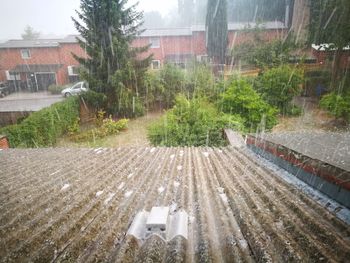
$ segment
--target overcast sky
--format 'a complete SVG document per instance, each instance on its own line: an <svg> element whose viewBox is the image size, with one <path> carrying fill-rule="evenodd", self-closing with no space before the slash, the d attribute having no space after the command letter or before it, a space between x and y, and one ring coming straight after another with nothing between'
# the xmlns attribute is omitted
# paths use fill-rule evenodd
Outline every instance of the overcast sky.
<svg viewBox="0 0 350 263"><path fill-rule="evenodd" d="M21 34L26 26L29 25L33 27L36 31L40 31L42 35L54 37L55 36L62 36L76 33L71 17L71 16L75 16L75 9L79 9L80 0L0 0L0 40L15 39L21 38ZM159 11L163 16L168 14L171 9L177 6L177 0L129 0L130 3L139 2L139 9L146 11Z"/></svg>

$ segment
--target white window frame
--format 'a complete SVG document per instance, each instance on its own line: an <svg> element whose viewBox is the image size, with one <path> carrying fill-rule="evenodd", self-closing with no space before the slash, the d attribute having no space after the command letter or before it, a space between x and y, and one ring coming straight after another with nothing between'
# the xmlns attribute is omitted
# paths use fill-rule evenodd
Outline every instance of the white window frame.
<svg viewBox="0 0 350 263"><path fill-rule="evenodd" d="M22 59L30 59L31 58L31 54L30 49L21 49L21 55ZM26 56L24 56L24 52L28 52L28 57Z"/></svg>
<svg viewBox="0 0 350 263"><path fill-rule="evenodd" d="M149 43L151 44L150 48L160 48L160 37L150 37L149 39Z"/></svg>
<svg viewBox="0 0 350 263"><path fill-rule="evenodd" d="M80 74L75 74L73 69L74 67L78 67L79 66L72 65L67 67L68 71L68 75L71 76L77 76Z"/></svg>
<svg viewBox="0 0 350 263"><path fill-rule="evenodd" d="M160 69L161 65L161 64L160 60L152 60L151 64L151 68L154 70ZM159 63L158 64L158 67L155 68L153 64L155 62Z"/></svg>
<svg viewBox="0 0 350 263"><path fill-rule="evenodd" d="M15 74L10 74L10 71L8 70L5 71L6 77L6 78L8 81L13 80L21 80L20 75L19 73Z"/></svg>

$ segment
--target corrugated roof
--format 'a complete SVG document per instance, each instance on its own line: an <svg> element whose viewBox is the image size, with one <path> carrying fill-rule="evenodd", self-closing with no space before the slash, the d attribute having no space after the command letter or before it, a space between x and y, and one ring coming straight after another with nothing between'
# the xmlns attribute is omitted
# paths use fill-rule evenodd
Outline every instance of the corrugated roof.
<svg viewBox="0 0 350 263"><path fill-rule="evenodd" d="M0 44L0 48L24 48L43 47L58 47L59 45L58 39L39 39L35 40L10 40L4 43Z"/></svg>
<svg viewBox="0 0 350 263"><path fill-rule="evenodd" d="M142 37L147 37L166 36L191 36L192 34L191 28L187 27L189 28L178 28L160 29L147 29L142 33L141 34Z"/></svg>
<svg viewBox="0 0 350 263"><path fill-rule="evenodd" d="M143 37L170 36L191 36L193 32L198 32L205 31L205 25L192 25L194 26L183 28L175 28L161 29L163 28L155 29L147 29L140 35ZM253 22L239 23L229 23L228 26L228 30L231 31L243 30L249 28L254 28L257 26L261 27L259 28L270 29L285 29L286 27L283 22L277 21L269 21L271 22L267 22L259 24Z"/></svg>
<svg viewBox="0 0 350 263"><path fill-rule="evenodd" d="M241 262L263 261L276 262L301 261L310 262L325 261L346 262L350 257L349 227L313 200L281 179L279 172L268 169L257 159L242 148L134 148L109 149L48 149L8 150L0 151L0 204L0 257L3 261L86 262L98 261L103 262ZM178 236L168 242L154 235L142 244L135 238L126 234L137 212L150 209L155 206L171 206L189 213L188 240Z"/></svg>

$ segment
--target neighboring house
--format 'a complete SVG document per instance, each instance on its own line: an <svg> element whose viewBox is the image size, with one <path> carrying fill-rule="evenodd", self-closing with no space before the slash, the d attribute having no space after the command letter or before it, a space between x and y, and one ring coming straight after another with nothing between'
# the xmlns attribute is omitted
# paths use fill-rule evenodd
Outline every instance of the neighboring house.
<svg viewBox="0 0 350 263"><path fill-rule="evenodd" d="M208 59L206 48L206 39L205 26L203 25L194 26L185 28L157 29L149 29L144 31L139 38L134 41L135 46L151 45L147 54L153 54L153 60L151 66L154 70L160 67L165 63L173 63L183 67L191 60L195 59L198 61L207 61ZM236 45L241 43L253 37L252 33L249 33L247 29L256 27L256 23L230 23L228 26L228 49L232 49ZM284 23L277 21L260 24L260 27L264 29L264 37L266 40L270 40L282 37L286 33L287 29ZM227 64L232 64L229 60Z"/></svg>
<svg viewBox="0 0 350 263"><path fill-rule="evenodd" d="M16 40L10 40L0 45L0 81L8 81L16 90L25 89L32 91L46 90L52 84L63 85L78 80L77 68L79 65L72 55L74 53L82 57L86 54L79 45L74 35L70 35L63 39ZM205 25L185 28L159 29L149 29L143 32L133 43L134 46L141 46L150 45L149 51L143 55L153 54L153 60L151 64L151 69L158 69L166 62L176 64L184 68L188 62L194 59L201 61L209 60L206 53L206 42ZM252 34L244 29L256 27L256 23L235 23L228 25L228 49L252 37ZM283 22L276 21L274 22L268 22L260 25L264 30L264 36L266 40L269 40L281 37L286 33L287 28Z"/></svg>
<svg viewBox="0 0 350 263"><path fill-rule="evenodd" d="M335 49L329 44L325 44L317 45L313 44L312 47L312 55L316 57L317 63L324 64L330 61L333 62L334 60L335 53ZM350 46L348 46L343 48L340 61L340 68L345 70L346 69L350 66Z"/></svg>
<svg viewBox="0 0 350 263"><path fill-rule="evenodd" d="M78 79L77 67L80 65L73 57L72 52L80 56L84 56L84 52L77 43L76 36L70 35L63 39L49 39L27 40L10 40L4 43L0 44L0 81L7 81L17 90L21 90L26 89L32 91L37 91L46 90L52 84L62 85L79 80Z"/></svg>

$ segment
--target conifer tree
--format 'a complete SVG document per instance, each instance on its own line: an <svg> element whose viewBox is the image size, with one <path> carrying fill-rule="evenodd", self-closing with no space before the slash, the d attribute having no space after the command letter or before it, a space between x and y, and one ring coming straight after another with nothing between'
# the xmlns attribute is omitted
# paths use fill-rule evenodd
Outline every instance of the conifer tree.
<svg viewBox="0 0 350 263"><path fill-rule="evenodd" d="M227 4L226 0L208 0L207 6L206 27L206 38L207 52L209 56L213 59L214 63L225 64L225 59L227 44L228 27L227 20Z"/></svg>
<svg viewBox="0 0 350 263"><path fill-rule="evenodd" d="M151 58L150 56L140 59L142 53L148 50L148 46L136 47L130 47L133 40L142 32L139 28L142 23L142 13L135 11L135 5L126 8L127 0L81 0L81 12L77 11L78 19L72 18L75 24L77 30L81 36L78 40L80 45L86 52L87 57L79 57L73 54L76 59L83 67L86 72L82 75L89 83L90 89L96 92L103 93L107 98L107 109L110 113L117 114L123 112L123 107L135 101L134 96L138 96L139 88L142 84L143 76L149 65Z"/></svg>

